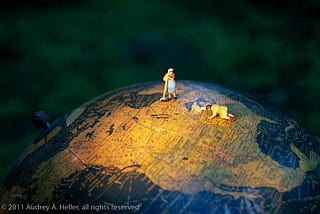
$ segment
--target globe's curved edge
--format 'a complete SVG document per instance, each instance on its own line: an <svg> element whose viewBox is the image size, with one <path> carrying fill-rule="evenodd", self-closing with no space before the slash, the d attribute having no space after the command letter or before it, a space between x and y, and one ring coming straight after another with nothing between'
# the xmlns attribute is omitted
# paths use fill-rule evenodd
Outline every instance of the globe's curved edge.
<svg viewBox="0 0 320 214"><path fill-rule="evenodd" d="M34 174L41 164L57 154L68 150L71 141L82 132L87 132L86 137L90 138L94 133L86 131L97 126L101 117L108 118L111 111L109 106L114 102L121 100L122 105L134 109L149 106L157 102L161 96L161 91L157 91L159 87L151 93L140 93L146 88L150 89L156 85L163 85L157 82L137 84L108 92L80 106L81 111L76 112L68 122L68 118L74 113L69 113L55 121L52 130L36 140L34 145L34 149L18 160L4 181L5 185L1 185L1 193L17 185L30 191L38 184ZM315 154L320 154L319 141L296 122L259 104L251 104L256 103L256 99L245 96L234 90L215 84L190 81L181 81L179 86L187 86L185 90L206 91L206 100L214 101L212 91L218 90L220 94L224 95L246 106L256 114L270 119L262 120L254 131L258 134L256 139L261 151L279 163L282 167L296 169L300 166L301 159L309 159L314 158ZM314 182L319 175L319 165L315 169L306 172L304 181L298 186L289 191L282 193L276 189L263 186L255 188L248 186L237 187L225 185L219 185L220 189L231 193L223 195L214 194L210 196L211 192L203 191L191 196L182 192L176 191L171 192L174 198L166 197L170 201L178 201L172 209L179 209L189 202L188 197L203 198L210 198L210 202L204 204L200 201L189 206L193 212L196 207L213 213L232 209L228 206L221 206L219 199L233 200L234 205L241 207L230 211L240 212L242 210L258 212L260 208L253 206L262 203L259 199L255 200L248 199L245 195L256 194L267 200L273 201L277 200L282 203L281 207L266 207L266 212L272 211L282 213L299 210L315 211L314 205L319 206L318 196L319 184ZM85 183L88 176L96 173L95 177L103 176L102 172L114 173L115 171L124 178L133 175L138 178L146 176L151 182L153 178L133 170L122 174L116 166L111 172L103 166L97 165L97 168L86 165L86 170L76 172L68 177L61 178L67 181L76 177L79 179L83 178ZM314 201L305 203L296 196L303 197L312 197ZM235 199L231 192L244 192L243 196ZM80 188L80 183L74 183L73 190ZM164 202L159 200L159 204L154 204L154 208L158 207ZM278 156L278 147L280 153L286 154L286 157ZM30 200L17 197L17 201L22 201ZM246 208L241 205L244 203L249 203ZM163 193L168 193L166 189L161 188ZM217 128L224 123L216 123ZM57 186L58 190L65 187L66 186ZM66 193L72 189L63 189ZM132 116L133 121L139 119ZM184 91L181 96L187 96ZM167 107L172 104L162 104ZM113 136L111 129L109 135ZM271 153L269 148L274 148ZM315 189L310 190L313 185ZM111 178L107 176L105 180ZM299 151L302 155L298 156Z"/></svg>

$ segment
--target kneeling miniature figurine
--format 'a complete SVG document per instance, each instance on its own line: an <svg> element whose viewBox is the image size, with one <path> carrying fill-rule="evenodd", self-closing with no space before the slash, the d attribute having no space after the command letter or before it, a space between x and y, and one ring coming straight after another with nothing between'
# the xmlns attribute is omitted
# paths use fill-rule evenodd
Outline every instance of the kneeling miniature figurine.
<svg viewBox="0 0 320 214"><path fill-rule="evenodd" d="M228 114L228 110L227 106L223 106L214 104L212 105L208 105L204 107L201 107L201 110L206 110L211 112L212 113L211 116L207 117L210 119L217 116L217 115L221 116L219 117L225 119L232 121L233 121L234 117L235 116L229 113Z"/></svg>

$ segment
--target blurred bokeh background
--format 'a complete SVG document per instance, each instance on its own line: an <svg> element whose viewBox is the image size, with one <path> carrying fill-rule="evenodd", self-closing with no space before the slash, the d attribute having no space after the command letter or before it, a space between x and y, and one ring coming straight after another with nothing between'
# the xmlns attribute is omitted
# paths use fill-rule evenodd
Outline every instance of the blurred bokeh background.
<svg viewBox="0 0 320 214"><path fill-rule="evenodd" d="M55 118L62 116L90 99L108 91L140 82L161 80L168 67L175 67L177 81L184 79L206 81L221 84L247 92L264 100L279 109L290 117L301 123L316 135L320 137L320 101L320 0L243 0L239 1L191 0L121 0L31 0L27 1L9 0L0 0L0 82L1 90L0 113L0 142L0 181L14 161L41 131L33 126L31 118L36 110L42 109Z"/></svg>

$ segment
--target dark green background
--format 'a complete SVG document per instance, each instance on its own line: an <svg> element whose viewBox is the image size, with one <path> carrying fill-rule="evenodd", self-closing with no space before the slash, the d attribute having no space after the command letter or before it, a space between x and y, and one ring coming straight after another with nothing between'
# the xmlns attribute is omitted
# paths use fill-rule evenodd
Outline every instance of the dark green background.
<svg viewBox="0 0 320 214"><path fill-rule="evenodd" d="M260 98L301 123L315 134L320 136L319 118L320 78L320 0L269 0L216 1L210 0L199 1L167 0L111 0L40 0L24 1L0 1L0 36L1 104L0 109L1 131L0 158L1 165L0 178L4 176L12 163L41 131L33 126L31 119L32 114L39 109L46 111L54 118L64 115L90 99L110 90L140 82L160 80L168 67L175 67L177 81L184 79L206 81L221 84L248 92Z"/></svg>

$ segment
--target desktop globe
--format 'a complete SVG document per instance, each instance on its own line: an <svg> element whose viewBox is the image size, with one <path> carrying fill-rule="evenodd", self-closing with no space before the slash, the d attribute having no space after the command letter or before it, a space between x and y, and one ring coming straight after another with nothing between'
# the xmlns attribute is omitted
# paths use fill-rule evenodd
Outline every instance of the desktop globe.
<svg viewBox="0 0 320 214"><path fill-rule="evenodd" d="M320 209L320 145L318 140L299 124L251 97L235 90L214 84L189 81L177 81L177 89L178 99L165 102L158 101L162 97L163 83L159 82L143 83L112 91L96 98L53 122L50 128L42 133L19 158L8 173L0 187L0 200L2 212L14 212L18 209L39 210L48 207L48 211L88 212L157 213L318 213ZM229 112L235 115L235 120L231 121L216 117L208 120L209 113L198 108L213 103L227 106ZM16 208L12 211L8 210L13 204Z"/></svg>

